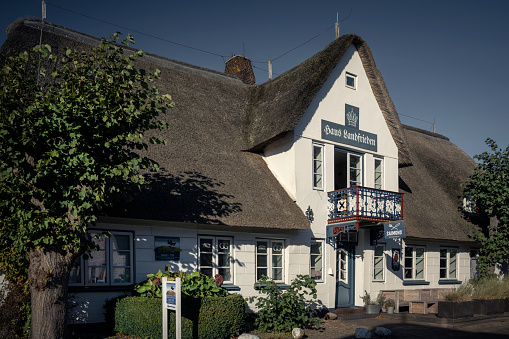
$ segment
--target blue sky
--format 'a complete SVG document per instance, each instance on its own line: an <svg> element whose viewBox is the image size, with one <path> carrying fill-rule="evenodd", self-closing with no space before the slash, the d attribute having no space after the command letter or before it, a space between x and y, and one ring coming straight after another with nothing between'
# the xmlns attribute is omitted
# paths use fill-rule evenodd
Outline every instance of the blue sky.
<svg viewBox="0 0 509 339"><path fill-rule="evenodd" d="M47 6L47 20L66 27L98 37L104 37L118 30L133 34L137 42L135 46L148 52L218 71L224 71L224 61L233 54L244 54L253 61L258 84L267 81L267 61L273 58L273 73L280 74L315 54L334 39L334 26L337 12L341 21L340 34L359 34L369 45L403 123L427 130L432 130L432 121L436 122L436 132L445 135L471 156L489 150L484 142L490 136L503 148L509 145L509 110L506 100L509 95L509 43L509 21L506 17L509 10L509 2L488 0L480 1L370 1L366 0L322 1L260 1L252 2L228 1L142 1L50 0ZM6 39L5 27L20 17L41 17L41 0L3 0L0 15L0 44ZM210 53L187 48L142 34L135 31L199 49ZM282 55L317 35L315 39L287 54ZM123 26L130 29L116 27L105 22Z"/></svg>

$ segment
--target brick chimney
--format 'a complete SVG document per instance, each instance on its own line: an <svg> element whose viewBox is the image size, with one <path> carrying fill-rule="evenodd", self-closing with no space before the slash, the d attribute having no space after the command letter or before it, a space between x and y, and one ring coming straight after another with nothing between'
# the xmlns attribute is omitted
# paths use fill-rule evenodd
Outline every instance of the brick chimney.
<svg viewBox="0 0 509 339"><path fill-rule="evenodd" d="M246 84L250 84L251 85L255 84L255 78L251 63L249 59L243 56L237 55L229 59L225 64L225 73L229 75L233 76L239 79Z"/></svg>

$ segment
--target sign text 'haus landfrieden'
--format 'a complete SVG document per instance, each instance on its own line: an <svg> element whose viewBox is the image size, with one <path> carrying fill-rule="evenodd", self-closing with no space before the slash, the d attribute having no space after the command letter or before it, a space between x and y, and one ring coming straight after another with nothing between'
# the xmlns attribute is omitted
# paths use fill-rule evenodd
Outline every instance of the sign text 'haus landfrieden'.
<svg viewBox="0 0 509 339"><path fill-rule="evenodd" d="M366 132L359 129L359 108L357 107L346 104L345 107L345 125L338 124L330 121L322 120L321 127L321 135L322 139L357 147L376 152L377 150L377 135L372 133Z"/></svg>

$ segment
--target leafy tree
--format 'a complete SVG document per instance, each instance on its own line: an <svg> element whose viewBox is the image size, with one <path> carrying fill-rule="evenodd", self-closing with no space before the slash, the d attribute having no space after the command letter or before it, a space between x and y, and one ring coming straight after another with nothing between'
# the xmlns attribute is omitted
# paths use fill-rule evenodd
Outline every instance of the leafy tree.
<svg viewBox="0 0 509 339"><path fill-rule="evenodd" d="M496 218L495 222L492 220L486 230L474 233L475 238L481 245L480 257L478 263L480 269L483 274L487 273L489 268L505 262L509 264L509 146L504 150L500 149L492 139L488 138L485 143L491 148L491 152L484 152L480 155L473 156L478 163L472 175L468 178L463 187L464 194L471 201L475 203L480 212L491 218Z"/></svg>
<svg viewBox="0 0 509 339"><path fill-rule="evenodd" d="M124 48L135 41L129 34L120 45L118 32L88 51L59 48L62 53L52 55L50 46L44 45L23 53L3 55L0 65L0 212L5 225L0 234L0 252L11 246L18 253L25 253L29 263L28 268L32 311L31 338L66 338L66 306L69 276L73 260L94 246L87 234L87 227L95 221L102 210L113 203L130 189L144 184L143 170L157 170L157 164L137 151L148 148L144 133L149 130L169 128L167 123L157 117L173 105L168 94L161 95L152 82L160 76L159 70L149 73L137 67L135 62L145 53ZM149 143L165 143L160 138L149 138Z"/></svg>

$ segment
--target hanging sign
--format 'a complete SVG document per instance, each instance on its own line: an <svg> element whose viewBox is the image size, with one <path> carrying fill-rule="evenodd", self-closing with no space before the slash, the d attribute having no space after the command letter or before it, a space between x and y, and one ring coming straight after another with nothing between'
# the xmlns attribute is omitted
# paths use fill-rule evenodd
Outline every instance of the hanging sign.
<svg viewBox="0 0 509 339"><path fill-rule="evenodd" d="M384 238L387 239L392 239L405 238L405 234L404 221L402 220L392 222L384 223Z"/></svg>
<svg viewBox="0 0 509 339"><path fill-rule="evenodd" d="M399 271L400 269L400 264L401 250L397 248L393 248L392 251L392 270L395 271Z"/></svg>
<svg viewBox="0 0 509 339"><path fill-rule="evenodd" d="M168 310L176 310L176 338L181 339L181 278L177 277L174 281L168 281L166 277L162 277L162 312L163 316L162 320L163 326L163 339L168 339Z"/></svg>

